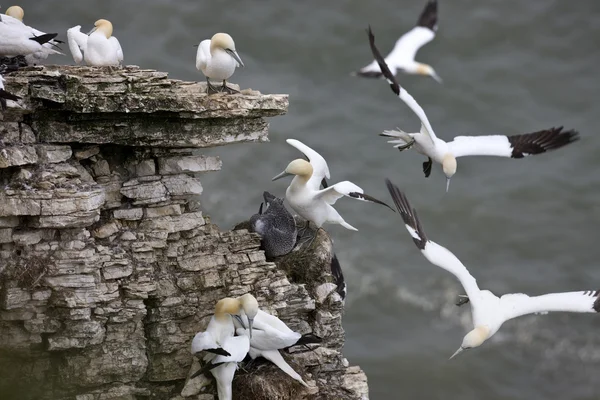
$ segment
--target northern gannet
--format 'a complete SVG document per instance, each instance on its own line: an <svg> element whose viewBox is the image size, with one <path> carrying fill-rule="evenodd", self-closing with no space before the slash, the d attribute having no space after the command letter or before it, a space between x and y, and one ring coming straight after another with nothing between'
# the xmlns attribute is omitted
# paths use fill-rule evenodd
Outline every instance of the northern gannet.
<svg viewBox="0 0 600 400"><path fill-rule="evenodd" d="M58 33L51 33L38 35L34 33L32 29L9 16L3 16L0 21L0 48L0 56L14 57L17 56L27 56L31 55L42 58L47 53L49 49L43 46L56 37Z"/></svg>
<svg viewBox="0 0 600 400"><path fill-rule="evenodd" d="M386 179L386 184L398 211L402 217L406 228L410 234L415 244L429 262L453 274L460 282L466 292L471 308L474 329L465 336L460 347L450 358L452 358L464 350L478 347L497 332L504 322L517 317L533 313L562 312L600 312L600 290L555 293L531 297L523 293L508 294L498 297L488 290L480 290L475 280L457 257L447 249L428 239L414 209L410 205L406 197L396 186Z"/></svg>
<svg viewBox="0 0 600 400"><path fill-rule="evenodd" d="M415 27L398 39L393 49L385 59L385 61L394 75L399 71L410 74L414 74L430 76L438 82L442 83L441 79L430 65L417 62L414 59L417 52L422 46L434 39L437 29L437 13L438 9L437 0L429 0L422 12ZM365 67L361 68L355 75L366 77L373 77L377 78L382 77L382 73L377 61L375 60Z"/></svg>
<svg viewBox="0 0 600 400"><path fill-rule="evenodd" d="M393 92L404 102L408 105L421 121L421 128L419 133L407 133L400 130L394 131L385 131L380 135L396 139L389 142L401 151L414 146L417 152L428 157L428 161L423 163L423 170L426 177L430 176L433 161L442 165L443 171L447 179L446 192L448 190L451 177L455 174L457 167L456 158L466 156L495 156L517 158L522 158L529 155L539 154L562 147L578 139L578 132L573 130L563 131L562 127L547 129L531 133L508 136L502 135L474 136L456 136L452 142L444 142L436 136L423 109L407 91L398 84L394 76L390 71L374 43L374 38L370 26L368 32L371 50L390 86Z"/></svg>
<svg viewBox="0 0 600 400"><path fill-rule="evenodd" d="M353 183L348 181L339 182L324 189L319 189L323 178L330 178L328 166L324 158L314 150L297 140L288 138L286 142L299 150L307 156L310 162L303 159L297 159L289 163L285 170L273 178L272 181L285 177L295 175L286 191L286 198L294 211L308 222L312 221L319 229L325 223L339 224L348 229L355 231L359 230L346 222L332 206L340 198L345 196L360 200L380 204L392 209L388 205L364 193L362 189Z"/></svg>
<svg viewBox="0 0 600 400"><path fill-rule="evenodd" d="M25 25L23 21L24 17L24 10L19 6L11 6L6 10L5 14L1 19L2 22L17 27L25 28L30 30L32 36L39 37L47 34L46 33ZM43 49L41 51L25 55L26 60L30 65L46 58L51 54L57 54L64 55L58 46L62 41L56 39L52 39L42 45Z"/></svg>
<svg viewBox="0 0 600 400"><path fill-rule="evenodd" d="M20 99L21 98L6 91L5 92L4 81L5 81L2 75L0 75L0 106L2 111L6 110L7 108L7 100L16 101Z"/></svg>
<svg viewBox="0 0 600 400"><path fill-rule="evenodd" d="M231 36L225 33L217 33L209 40L204 40L199 44L196 57L196 68L205 75L207 83L207 93L216 93L220 92L237 93L238 91L227 86L226 82L234 73L236 66L243 67L244 65L235 48L235 44ZM216 88L210 83L210 79L222 81L222 85L220 90Z"/></svg>
<svg viewBox="0 0 600 400"><path fill-rule="evenodd" d="M297 345L304 345L321 343L322 339L316 335L310 334L303 335L290 329L285 323L278 318L259 309L255 298L250 295L244 298L240 298L242 302L249 302L256 305L257 309L257 313L254 319L253 333L250 342L250 349L248 353L252 359L262 357L270 361L276 365L285 373L305 386L309 387L299 374L295 372L291 366L285 361L278 350ZM234 322L237 334L249 336L246 327L249 321L243 312L241 315L234 318Z"/></svg>
<svg viewBox="0 0 600 400"><path fill-rule="evenodd" d="M264 201L260 207L258 214L254 214L250 219L250 226L252 231L258 233L261 237L261 243L267 258L271 258L281 256L289 253L295 247L298 232L294 218L286 208L283 203L283 199L278 198L266 191L263 193ZM263 204L267 206L263 213Z"/></svg>
<svg viewBox="0 0 600 400"><path fill-rule="evenodd" d="M123 51L117 38L112 36L113 30L113 26L111 22L104 19L95 21L94 28L90 31L89 36L80 31L81 27L80 25L70 28L67 32L67 37L70 51L76 64L80 64L83 59L87 65L96 66L118 66L124 60Z"/></svg>

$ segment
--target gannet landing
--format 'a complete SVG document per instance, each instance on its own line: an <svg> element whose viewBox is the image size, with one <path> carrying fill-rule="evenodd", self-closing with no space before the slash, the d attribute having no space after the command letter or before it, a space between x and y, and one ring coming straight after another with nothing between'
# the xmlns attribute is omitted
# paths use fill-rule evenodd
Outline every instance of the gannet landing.
<svg viewBox="0 0 600 400"><path fill-rule="evenodd" d="M4 84L4 79L1 74L0 77L0 106L2 111L5 111L7 108L7 100L16 101L20 99L21 98L17 96L5 91Z"/></svg>
<svg viewBox="0 0 600 400"><path fill-rule="evenodd" d="M471 307L474 329L465 336L460 348L449 358L452 358L464 350L478 347L497 332L504 322L517 317L533 313L562 312L600 312L600 290L555 293L531 297L523 293L508 294L498 297L488 290L480 290L475 280L458 258L447 249L428 239L417 216L416 210L411 207L406 197L396 186L386 179L388 189L411 237L424 256L433 264L448 271L456 276L465 290Z"/></svg>
<svg viewBox="0 0 600 400"><path fill-rule="evenodd" d="M441 79L430 65L416 62L414 58L419 48L434 39L437 28L437 0L429 0L422 12L416 26L398 39L393 49L385 59L385 61L394 75L399 71L410 74L416 74L430 76L438 82L442 83ZM377 78L382 77L382 73L377 61L375 60L355 73L355 75L366 77L372 77Z"/></svg>
<svg viewBox="0 0 600 400"><path fill-rule="evenodd" d="M446 191L448 190L451 177L455 174L457 167L456 157L483 155L517 158L522 158L528 155L537 154L562 147L578 139L578 132L573 130L563 131L562 127L547 129L527 134L508 136L499 135L479 136L457 136L450 142L443 141L436 136L423 109L407 91L400 86L386 64L374 43L374 38L370 26L368 31L369 41L373 55L378 62L393 92L408 105L421 121L421 128L419 133L407 133L400 130L394 131L385 131L380 135L396 139L391 141L401 151L414 146L416 151L428 157L428 161L423 163L423 170L427 178L430 174L433 160L442 165L443 171L447 178Z"/></svg>
<svg viewBox="0 0 600 400"><path fill-rule="evenodd" d="M11 6L6 11L5 16L2 17L2 22L22 28L28 29L32 35L32 36L39 37L46 34L46 33L25 25L23 21L24 15L24 10L19 6ZM51 54L57 54L64 55L58 46L62 41L56 39L52 39L42 45L42 51L37 52L26 55L27 63L32 64L47 58Z"/></svg>
<svg viewBox="0 0 600 400"><path fill-rule="evenodd" d="M303 335L290 329L285 323L278 318L257 308L257 313L254 319L253 337L250 340L250 349L248 353L252 359L262 357L277 365L280 369L291 377L307 387L309 387L297 372L285 361L278 350L297 345L317 344L322 342L321 338L312 334ZM242 314L234 318L234 322L236 329L236 334L241 335L248 335L248 331L245 327L249 324L246 315ZM241 299L242 303L247 302L254 302L258 305L255 298L250 295L246 295L247 297Z"/></svg>
<svg viewBox="0 0 600 400"><path fill-rule="evenodd" d="M272 181L288 176L295 175L286 191L286 198L294 211L308 221L312 221L320 229L324 223L339 224L348 229L357 231L357 229L344 221L344 220L332 206L339 198L346 196L359 200L381 204L391 209L390 206L364 193L362 189L353 183L348 181L339 182L324 189L319 189L323 178L330 178L328 166L324 158L315 151L299 141L294 139L287 139L286 142L299 150L307 156L310 162L303 159L297 159L288 164L285 170L273 178Z"/></svg>
<svg viewBox="0 0 600 400"><path fill-rule="evenodd" d="M235 44L231 36L225 33L217 33L209 40L204 40L199 44L196 57L196 68L205 75L207 83L207 93L227 92L228 93L237 93L238 91L227 86L226 82L234 73L236 66L243 67L244 65L241 59L235 49ZM210 79L222 81L222 86L220 90L216 88L210 83Z"/></svg>
<svg viewBox="0 0 600 400"><path fill-rule="evenodd" d="M291 214L285 207L282 200L265 191L263 194L266 209L263 213L262 203L258 214L254 214L250 219L250 226L252 231L258 233L261 237L261 243L267 258L271 258L281 256L289 253L295 247L298 232L294 218Z"/></svg>
<svg viewBox="0 0 600 400"><path fill-rule="evenodd" d="M87 35L80 31L82 26L78 25L67 30L67 37L70 51L76 64L80 64L83 59L87 65L96 66L118 66L124 60L123 51L117 38L112 36L113 30L113 26L111 22L104 19L100 19L95 22L94 27Z"/></svg>

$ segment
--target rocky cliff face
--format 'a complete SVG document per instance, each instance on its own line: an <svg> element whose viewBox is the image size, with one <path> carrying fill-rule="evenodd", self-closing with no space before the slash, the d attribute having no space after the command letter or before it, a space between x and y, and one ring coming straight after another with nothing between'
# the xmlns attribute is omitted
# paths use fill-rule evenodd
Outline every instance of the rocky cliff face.
<svg viewBox="0 0 600 400"><path fill-rule="evenodd" d="M341 318L343 303L330 283L331 243L323 232L310 250L301 249L275 263L265 261L258 236L244 229L222 232L202 212L198 196L202 193L201 174L221 169L220 159L199 154L198 148L248 141L266 141L268 125L264 118L286 113L288 96L245 91L240 96L204 95L205 85L168 79L165 73L133 67L115 68L62 67L31 67L6 76L7 90L24 98L17 104L10 102L0 121L0 362L0 391L3 399L172 399L189 398L212 399L215 391L207 378L185 384L194 360L189 351L192 336L206 326L217 299L252 292L264 309L278 315L298 332L312 332L325 338L324 345L313 351L294 349L285 357L314 388L307 390L268 364L257 363L239 371L234 382L235 398L256 399L270 398L359 399L367 397L366 377L358 367L349 367L341 352L343 337Z"/></svg>

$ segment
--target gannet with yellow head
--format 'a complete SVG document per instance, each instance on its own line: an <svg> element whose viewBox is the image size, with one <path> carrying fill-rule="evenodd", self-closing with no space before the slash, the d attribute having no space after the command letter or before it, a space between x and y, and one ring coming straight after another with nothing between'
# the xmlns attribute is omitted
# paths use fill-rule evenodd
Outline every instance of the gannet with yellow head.
<svg viewBox="0 0 600 400"><path fill-rule="evenodd" d="M345 196L359 200L381 204L391 209L388 205L364 193L363 189L348 181L339 182L324 189L320 189L320 185L324 178L329 178L329 171L328 166L324 158L314 150L297 140L287 138L286 142L304 153L310 160L296 159L289 163L285 170L273 178L272 181L288 176L294 176L286 192L286 198L294 211L308 222L312 222L320 229L324 223L338 224L348 229L356 231L358 230L346 222L332 206L337 200Z"/></svg>
<svg viewBox="0 0 600 400"><path fill-rule="evenodd" d="M112 36L113 30L113 26L111 22L105 19L100 19L95 22L94 27L87 35L80 31L81 27L80 24L66 31L69 45L74 61L79 65L83 60L87 65L96 66L118 66L122 62L124 57L120 43L116 37Z"/></svg>
<svg viewBox="0 0 600 400"><path fill-rule="evenodd" d="M392 183L386 179L386 184L395 204L414 243L429 262L453 274L459 280L467 295L458 305L470 302L474 328L464 338L460 347L450 358L454 357L465 350L478 347L495 334L506 321L523 315L553 312L565 312L596 313L600 312L600 290L579 291L547 294L533 297L521 293L509 294L498 297L489 290L480 290L475 279L457 257L446 248L428 239L417 216L416 210L412 208L405 195Z"/></svg>
<svg viewBox="0 0 600 400"><path fill-rule="evenodd" d="M373 34L369 26L368 35L372 52L392 90L417 116L421 122L421 130L416 133L407 133L401 130L394 130L384 131L381 136L395 138L389 142L401 151L413 147L418 152L428 157L427 161L423 163L423 170L426 177L430 176L433 161L441 164L446 178L446 191L448 191L450 180L457 170L457 163L456 158L466 156L495 156L517 158L522 158L529 155L539 154L562 147L578 139L578 132L573 130L563 131L562 127L546 129L531 133L508 136L500 135L478 136L456 136L452 142L446 142L437 138L423 109L409 93L400 86L375 45Z"/></svg>
<svg viewBox="0 0 600 400"><path fill-rule="evenodd" d="M207 93L225 92L230 93L237 93L238 91L227 86L226 82L233 74L237 66L243 67L244 65L235 48L235 44L231 36L226 33L217 33L209 40L204 40L199 44L196 56L196 68L205 75L207 83ZM222 81L222 85L220 89L215 88L210 82L210 79Z"/></svg>

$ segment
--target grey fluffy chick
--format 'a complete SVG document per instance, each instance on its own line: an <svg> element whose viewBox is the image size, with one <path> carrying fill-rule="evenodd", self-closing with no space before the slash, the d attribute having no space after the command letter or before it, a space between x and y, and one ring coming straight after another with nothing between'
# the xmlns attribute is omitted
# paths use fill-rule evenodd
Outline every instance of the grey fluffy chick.
<svg viewBox="0 0 600 400"><path fill-rule="evenodd" d="M271 258L281 256L289 253L295 247L297 236L297 228L293 217L283 204L283 199L275 197L266 190L263 195L267 209L263 213L263 204L262 202L258 214L254 214L250 219L250 226L252 231L258 233L262 239L262 246L265 252L266 258Z"/></svg>

